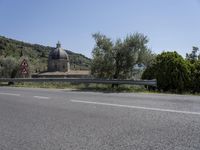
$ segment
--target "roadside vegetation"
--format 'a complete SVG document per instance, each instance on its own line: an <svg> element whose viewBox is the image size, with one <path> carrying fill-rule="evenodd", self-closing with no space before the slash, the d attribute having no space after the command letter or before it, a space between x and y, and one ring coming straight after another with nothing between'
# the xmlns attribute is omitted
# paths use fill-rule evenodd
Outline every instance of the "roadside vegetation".
<svg viewBox="0 0 200 150"><path fill-rule="evenodd" d="M151 65L147 67L142 76L142 79L157 79L157 86L158 91L162 92L183 93L187 92L188 93L200 93L200 54L198 54L199 49L197 47L193 47L192 52L188 54L186 54L186 58L185 59L180 55L176 52L164 52L158 55L157 56Z"/></svg>
<svg viewBox="0 0 200 150"><path fill-rule="evenodd" d="M113 41L109 38L102 34L98 33L92 35L95 41L95 46L92 52L93 59L92 60L91 68L91 72L93 76L98 78L115 79L133 79L136 72L135 68L133 67L137 64L143 64L144 66L148 66L152 61L155 57L155 53L154 55L151 50L147 47L148 40L147 36L144 35L140 33L131 34L125 37L125 39L118 39L115 41Z"/></svg>
<svg viewBox="0 0 200 150"><path fill-rule="evenodd" d="M90 91L99 92L148 92L144 86L130 85L121 85L113 89L111 84L76 84L70 83L50 82L34 83L36 82L24 82L22 83L16 83L10 86L15 87L20 87L37 88L48 88L72 90ZM1 85L7 86L7 84L5 83Z"/></svg>
<svg viewBox="0 0 200 150"><path fill-rule="evenodd" d="M122 39L118 39L114 42L109 38L99 33L95 33L93 37L95 41L95 46L92 52L93 56L91 67L91 72L94 76L99 78L120 79L135 79L135 68L133 67L137 64L142 64L146 67L140 77L142 79L146 79L148 80L153 79L157 79L157 88L149 86L146 86L146 89L160 92L175 93L200 93L200 54L198 53L199 49L198 47L193 47L192 51L186 54L186 58L184 58L179 54L175 51L173 52L169 52L165 51L160 54L156 55L147 47L148 40L147 36L140 33L137 33L129 35L123 40Z"/></svg>
<svg viewBox="0 0 200 150"><path fill-rule="evenodd" d="M149 40L148 37L140 33L129 34L125 38L113 40L105 35L98 33L91 35L95 41L95 45L92 51L92 59L84 62L90 66L92 76L97 78L106 79L145 79L149 80L153 79L157 79L157 88L149 86L116 85L90 84L49 83L18 83L12 86L29 87L56 88L65 88L96 91L129 92L143 92L148 91L170 93L175 93L200 94L200 55L198 47L192 47L192 50L183 57L175 51L171 52L165 51L160 54L153 53L147 45ZM19 63L23 57L18 57L19 53L14 53L11 55L8 53L13 51L14 47L18 45L18 52L21 47L32 47L32 51L37 51L37 53L32 53L39 58L43 56L47 58L48 47L45 47L37 45L33 45L8 39L1 37L0 44L0 77L5 77L9 78L20 77L19 70ZM30 64L29 68L31 72L34 72L35 66L32 62L33 57L27 57ZM71 57L78 62L82 62L82 56L78 55L76 56L72 54ZM135 66L142 66L140 70ZM36 66L41 64L38 61Z"/></svg>
<svg viewBox="0 0 200 150"><path fill-rule="evenodd" d="M29 69L30 73L35 73L42 72L47 70L48 58L49 52L54 49L56 49L53 47L45 46L37 44L32 44L21 41L16 40L0 36L0 58L1 62L8 59L8 60L13 59L18 63L21 63L20 59L22 56L28 58L30 70ZM79 69L88 70L90 67L91 59L88 58L81 54L75 53L69 50L64 50L68 53L70 60L71 68L79 70ZM4 65L2 64L0 64L1 69L3 69ZM15 63L16 64L11 64L13 65L17 64ZM1 76L3 75L1 74L0 74Z"/></svg>

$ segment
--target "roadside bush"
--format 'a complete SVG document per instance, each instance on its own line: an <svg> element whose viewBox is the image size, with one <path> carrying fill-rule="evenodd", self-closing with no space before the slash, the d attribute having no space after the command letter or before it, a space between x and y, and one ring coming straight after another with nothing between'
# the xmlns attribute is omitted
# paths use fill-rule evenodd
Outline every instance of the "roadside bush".
<svg viewBox="0 0 200 150"><path fill-rule="evenodd" d="M199 94L200 90L200 61L196 61L195 63L191 65L191 78L190 76L191 80L191 84L190 86L191 88L191 92L193 93L197 93L198 92Z"/></svg>
<svg viewBox="0 0 200 150"><path fill-rule="evenodd" d="M144 80L149 80L156 79L156 75L155 64L151 64L153 65L148 66L144 71L141 78ZM145 88L147 88L149 90L154 90L157 88L153 86L145 86Z"/></svg>
<svg viewBox="0 0 200 150"><path fill-rule="evenodd" d="M190 79L190 71L187 62L176 52L164 52L157 56L155 61L152 65L152 66L147 68L144 72L142 76L143 79L151 79L156 78L157 80L157 82L158 90L166 92L164 91L166 91L178 93L181 93L187 89Z"/></svg>
<svg viewBox="0 0 200 150"><path fill-rule="evenodd" d="M155 64L151 64L153 65L147 67L144 71L141 78L143 79L152 80L150 79L155 79L156 77L156 73L155 75L156 71L155 68Z"/></svg>
<svg viewBox="0 0 200 150"><path fill-rule="evenodd" d="M18 65L19 67L17 60L15 58L11 57L8 57L4 58L0 58L0 77L8 78L12 78L16 77L18 70Z"/></svg>

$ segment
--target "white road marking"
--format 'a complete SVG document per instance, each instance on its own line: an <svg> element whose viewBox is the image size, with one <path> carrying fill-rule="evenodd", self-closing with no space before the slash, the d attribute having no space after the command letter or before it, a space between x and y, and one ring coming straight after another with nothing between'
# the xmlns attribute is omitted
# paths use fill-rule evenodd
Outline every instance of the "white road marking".
<svg viewBox="0 0 200 150"><path fill-rule="evenodd" d="M16 96L20 96L20 94L10 93L0 93L0 95L5 95Z"/></svg>
<svg viewBox="0 0 200 150"><path fill-rule="evenodd" d="M38 96L34 96L34 98L41 99L49 99L49 97Z"/></svg>
<svg viewBox="0 0 200 150"><path fill-rule="evenodd" d="M96 102L88 101L74 100L70 100L71 102L80 103L90 104L99 105L109 106L120 107L128 108L137 109L147 110L154 111L169 112L174 113L187 114L196 115L200 115L200 112L196 112L182 111L169 109L155 108L144 107L129 105L116 104L110 103L106 103Z"/></svg>

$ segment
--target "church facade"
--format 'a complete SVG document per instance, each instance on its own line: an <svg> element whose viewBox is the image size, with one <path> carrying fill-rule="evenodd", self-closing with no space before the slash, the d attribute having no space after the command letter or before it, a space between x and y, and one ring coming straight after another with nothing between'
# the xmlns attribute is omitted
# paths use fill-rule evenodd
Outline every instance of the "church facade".
<svg viewBox="0 0 200 150"><path fill-rule="evenodd" d="M48 72L57 72L55 71L64 72L69 72L70 70L70 64L69 57L67 53L64 49L61 48L61 45L58 41L56 48L49 53L48 62Z"/></svg>

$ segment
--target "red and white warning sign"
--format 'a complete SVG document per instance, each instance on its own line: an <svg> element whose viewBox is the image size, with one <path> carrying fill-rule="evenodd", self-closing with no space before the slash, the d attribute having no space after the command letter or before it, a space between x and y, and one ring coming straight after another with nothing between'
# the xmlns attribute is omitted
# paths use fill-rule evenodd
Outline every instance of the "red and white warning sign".
<svg viewBox="0 0 200 150"><path fill-rule="evenodd" d="M23 60L20 66L23 67L28 67L28 64L26 59L23 59Z"/></svg>
<svg viewBox="0 0 200 150"><path fill-rule="evenodd" d="M20 66L21 70L21 74L26 75L28 74L28 63L26 59L23 59L23 60Z"/></svg>
<svg viewBox="0 0 200 150"><path fill-rule="evenodd" d="M22 68L21 73L24 74L28 74L28 72L26 68Z"/></svg>

